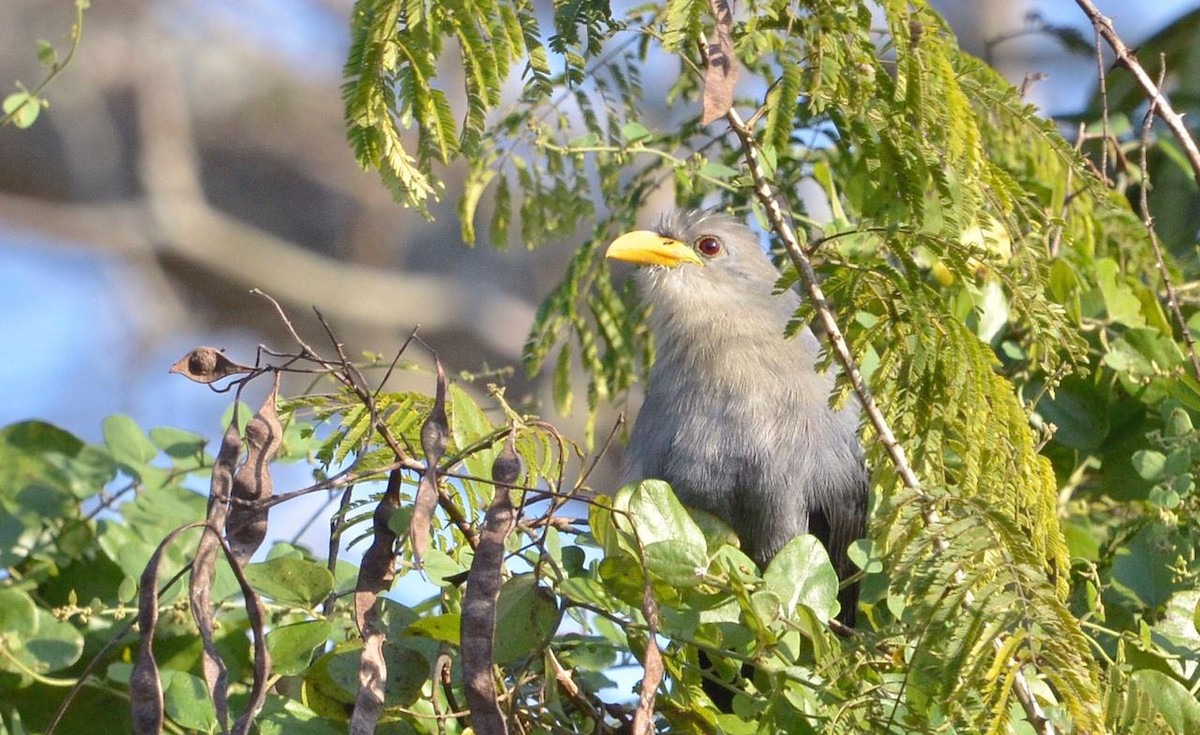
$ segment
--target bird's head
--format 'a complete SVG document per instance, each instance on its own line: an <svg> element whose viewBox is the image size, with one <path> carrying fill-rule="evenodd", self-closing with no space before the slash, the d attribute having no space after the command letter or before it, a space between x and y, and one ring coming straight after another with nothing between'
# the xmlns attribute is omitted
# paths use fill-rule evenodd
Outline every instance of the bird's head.
<svg viewBox="0 0 1200 735"><path fill-rule="evenodd" d="M679 312L710 316L753 308L755 304L772 313L781 308L788 313L795 303L782 303L771 297L779 273L760 246L756 234L736 219L714 210L674 211L663 216L655 229L630 232L615 239L606 250L606 257L642 266L636 276L643 298L657 309L672 312L671 318L677 318Z"/></svg>

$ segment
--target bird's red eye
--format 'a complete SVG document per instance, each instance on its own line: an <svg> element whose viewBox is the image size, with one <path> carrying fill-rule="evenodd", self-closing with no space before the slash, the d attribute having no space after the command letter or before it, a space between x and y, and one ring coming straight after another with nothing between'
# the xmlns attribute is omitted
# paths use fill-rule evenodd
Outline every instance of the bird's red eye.
<svg viewBox="0 0 1200 735"><path fill-rule="evenodd" d="M722 249L722 243L718 238L711 236L705 236L696 241L696 248L698 252L707 257L713 257L719 254Z"/></svg>

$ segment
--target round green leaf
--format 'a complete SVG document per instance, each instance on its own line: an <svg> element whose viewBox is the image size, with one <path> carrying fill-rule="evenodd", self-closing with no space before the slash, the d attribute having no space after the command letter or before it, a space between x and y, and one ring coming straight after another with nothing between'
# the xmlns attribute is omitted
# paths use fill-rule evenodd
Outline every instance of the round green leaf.
<svg viewBox="0 0 1200 735"><path fill-rule="evenodd" d="M12 114L12 123L19 128L28 128L35 122L41 110L41 100L27 92L18 92L7 95L2 104L4 115Z"/></svg>
<svg viewBox="0 0 1200 735"><path fill-rule="evenodd" d="M696 586L703 581L708 562L704 547L700 547L677 540L666 540L647 544L644 549L647 569L671 586L684 588Z"/></svg>
<svg viewBox="0 0 1200 735"><path fill-rule="evenodd" d="M1062 381L1051 398L1047 393L1037 404L1037 412L1047 421L1056 425L1055 441L1068 447L1085 451L1093 450L1100 446L1109 433L1110 428L1107 397L1088 381L1071 375ZM1031 383L1028 390L1036 392L1042 387Z"/></svg>
<svg viewBox="0 0 1200 735"><path fill-rule="evenodd" d="M461 618L458 613L447 613L439 615L424 617L412 623L408 628L409 634L422 635L455 645L460 645L460 626Z"/></svg>
<svg viewBox="0 0 1200 735"><path fill-rule="evenodd" d="M353 703L360 687L359 671L362 653L361 642L350 645L344 645L321 657L308 671L305 677L306 688L316 689L322 696L340 702ZM387 680L385 684L385 706L407 706L419 697L423 686L429 677L430 663L422 653L407 645L403 639L394 643L388 640L383 647L383 656L387 671Z"/></svg>
<svg viewBox="0 0 1200 735"><path fill-rule="evenodd" d="M18 599L0 601L0 605L12 600L23 610L14 616L17 622L23 622L28 631L8 649L8 655L17 660L12 662L6 657L0 657L0 670L19 672L22 668L45 674L65 669L78 661L83 649L83 637L73 625L55 618L53 614L45 609L36 608L33 630L28 630L27 606Z"/></svg>
<svg viewBox="0 0 1200 735"><path fill-rule="evenodd" d="M51 424L38 421L27 421L7 426L0 430L0 496L13 499L23 490L32 484L47 485L67 489L49 458L57 456L74 457L84 446L81 440Z"/></svg>
<svg viewBox="0 0 1200 735"><path fill-rule="evenodd" d="M283 557L248 565L245 569L245 575L255 590L277 602L312 607L325 600L333 588L333 576L326 567L318 563L294 557Z"/></svg>
<svg viewBox="0 0 1200 735"><path fill-rule="evenodd" d="M164 668L160 673L163 689L164 704L166 715L173 721L186 729L207 732L215 731L217 724L215 711L203 680L186 672Z"/></svg>
<svg viewBox="0 0 1200 735"><path fill-rule="evenodd" d="M332 625L327 620L312 620L274 628L266 636L267 646L271 656L272 673L285 676L297 675L305 671L311 663L313 650L327 641L332 631Z"/></svg>
<svg viewBox="0 0 1200 735"><path fill-rule="evenodd" d="M10 589L0 589L0 630L6 635L17 641L27 640L37 629L37 608L32 598L22 590Z"/></svg>
<svg viewBox="0 0 1200 735"><path fill-rule="evenodd" d="M50 42L44 39L38 39L36 43L38 62L46 66L54 66L58 60L57 52L54 47Z"/></svg>
<svg viewBox="0 0 1200 735"><path fill-rule="evenodd" d="M171 427L157 427L150 430L149 437L150 441L169 456L175 464L190 468L204 465L205 455L204 449L207 442L206 438L193 432L178 429Z"/></svg>
<svg viewBox="0 0 1200 735"><path fill-rule="evenodd" d="M614 511L625 511L612 516L621 532L617 534L618 547L640 561L643 556L648 568L658 577L672 586L693 586L699 583L708 563L708 546L704 533L676 497L668 484L660 480L646 480L634 485L628 485L619 491L613 502Z"/></svg>
<svg viewBox="0 0 1200 735"><path fill-rule="evenodd" d="M1112 576L1115 583L1129 591L1146 607L1155 608L1165 603L1176 589L1174 573L1162 560L1174 554L1175 544L1168 530L1159 525L1146 525L1116 551L1112 566Z"/></svg>
<svg viewBox="0 0 1200 735"><path fill-rule="evenodd" d="M541 645L545 643L557 628L560 617L559 608L553 596L544 588L539 586L534 574L523 574L511 578L504 583L497 602L497 620L494 651L495 661L502 664L519 662L536 653Z"/></svg>
<svg viewBox="0 0 1200 735"><path fill-rule="evenodd" d="M792 539L773 558L763 576L767 589L776 593L782 602L785 614L790 615L798 604L807 606L824 621L833 616L837 598L838 580L825 549L814 536L807 534Z"/></svg>
<svg viewBox="0 0 1200 735"><path fill-rule="evenodd" d="M1140 450L1133 453L1132 460L1135 469L1142 478L1152 481L1157 480L1163 473L1167 457L1160 452L1152 450Z"/></svg>
<svg viewBox="0 0 1200 735"><path fill-rule="evenodd" d="M1131 676L1132 682L1137 689L1146 694L1164 720L1174 733L1182 735L1186 733L1200 733L1200 704L1185 686L1167 674L1151 669L1136 670Z"/></svg>
<svg viewBox="0 0 1200 735"><path fill-rule="evenodd" d="M272 696L267 698L261 711L254 721L254 730L261 735L338 735L345 732L345 727L339 729L310 709L294 699Z"/></svg>
<svg viewBox="0 0 1200 735"><path fill-rule="evenodd" d="M158 454L159 450L130 416L122 414L115 414L105 418L101 425L106 447L117 462L134 468L138 468L154 459Z"/></svg>

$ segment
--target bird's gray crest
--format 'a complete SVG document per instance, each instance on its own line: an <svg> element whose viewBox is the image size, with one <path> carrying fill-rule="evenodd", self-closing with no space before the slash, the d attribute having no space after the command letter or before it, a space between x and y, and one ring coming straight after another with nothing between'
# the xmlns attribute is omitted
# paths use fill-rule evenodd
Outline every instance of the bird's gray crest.
<svg viewBox="0 0 1200 735"><path fill-rule="evenodd" d="M736 239L740 241L757 243L758 238L745 224L732 216L717 208L707 209L673 210L663 213L660 217L655 230L662 235L690 243L700 236L708 234L723 239Z"/></svg>

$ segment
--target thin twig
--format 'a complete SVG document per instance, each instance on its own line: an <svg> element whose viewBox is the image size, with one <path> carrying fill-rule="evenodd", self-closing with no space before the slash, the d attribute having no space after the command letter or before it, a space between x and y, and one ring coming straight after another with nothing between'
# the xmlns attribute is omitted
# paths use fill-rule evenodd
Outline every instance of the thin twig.
<svg viewBox="0 0 1200 735"><path fill-rule="evenodd" d="M761 162L758 142L735 108L729 110L725 117L742 144L743 156L754 182L754 193L766 210L773 229L780 238L791 261L797 271L809 301L814 307L836 360L853 388L863 410L892 461L905 486L919 490L920 484L903 450L874 399L818 282L815 271L768 182Z"/></svg>
<svg viewBox="0 0 1200 735"><path fill-rule="evenodd" d="M1200 381L1200 359L1187 322L1179 305L1175 288L1168 271L1156 232L1154 220L1149 207L1148 192L1150 185L1148 170L1147 154L1157 103L1156 99L1151 101L1150 106L1144 118L1141 134L1140 149L1140 167L1142 179L1140 189L1140 205L1142 212L1142 221L1148 235L1154 255L1156 264L1166 292L1168 308L1179 326L1186 349L1195 377ZM1165 60L1160 58L1159 86L1161 86L1166 69Z"/></svg>
<svg viewBox="0 0 1200 735"><path fill-rule="evenodd" d="M861 372L818 282L814 268L784 214L778 199L767 180L761 161L758 142L737 111L731 108L725 117L741 143L743 158L752 177L756 197L766 210L773 230L780 238L790 259L797 271L808 299L815 309L835 358L852 386L864 412L886 450L898 475L907 487L918 492L924 498L928 497L921 490L919 481L863 378ZM1054 735L1056 730L1036 700L1022 671L1018 667L1013 676L1013 690L1034 730L1041 735ZM935 525L940 521L937 511L930 503L923 503L923 518L928 525ZM934 549L940 553L949 547L944 538L939 537L934 540ZM1003 649L1005 636L992 639L992 647L998 651ZM974 596L969 589L964 594L963 605L972 605ZM963 584L966 575L960 570L955 570L955 583ZM701 36L701 53L707 48L707 40Z"/></svg>
<svg viewBox="0 0 1200 735"><path fill-rule="evenodd" d="M1101 42L1102 37L1097 26L1095 30L1094 44L1101 106L1102 146L1101 151L1100 178L1106 185L1111 184L1108 174L1109 119L1108 112L1107 77L1105 70ZM1114 140L1114 149L1120 150L1120 146L1116 145Z"/></svg>
<svg viewBox="0 0 1200 735"><path fill-rule="evenodd" d="M1090 20L1096 30L1115 52L1118 62L1130 71L1151 102L1151 109L1155 115L1164 121L1182 148L1191 166L1195 180L1200 186L1200 150L1191 136L1183 120L1183 116L1174 110L1168 98L1162 94L1160 86L1155 83L1117 33L1111 19L1101 14L1091 0L1076 0L1076 3Z"/></svg>

